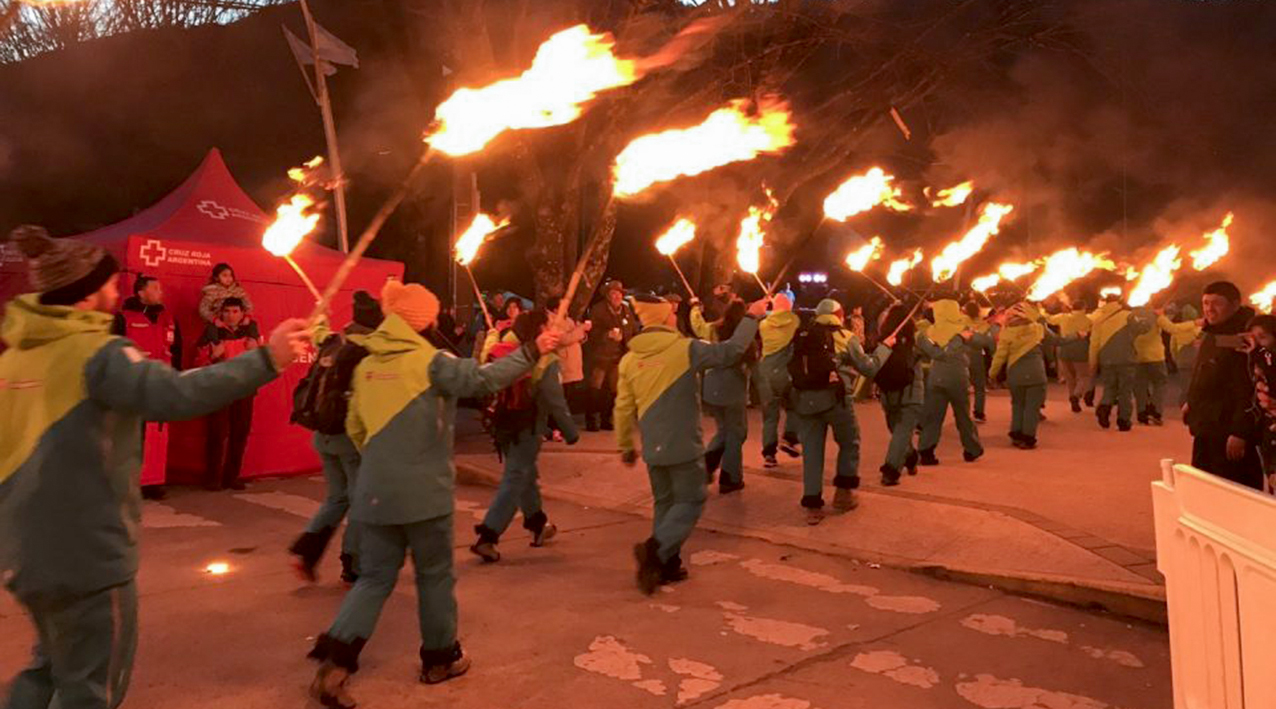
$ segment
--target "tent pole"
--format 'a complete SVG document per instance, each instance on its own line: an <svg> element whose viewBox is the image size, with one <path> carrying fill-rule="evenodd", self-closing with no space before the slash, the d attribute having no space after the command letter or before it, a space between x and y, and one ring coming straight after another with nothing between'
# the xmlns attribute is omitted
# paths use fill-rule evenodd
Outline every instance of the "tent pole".
<svg viewBox="0 0 1276 709"><path fill-rule="evenodd" d="M317 38L316 24L308 4L307 0L300 0L300 4L307 26L314 63L315 80L317 91L317 99L321 112L332 175L332 187L337 216L339 247L342 252L349 253L349 245L345 191L345 179L341 163L333 114L324 69L325 64L320 56Z"/></svg>

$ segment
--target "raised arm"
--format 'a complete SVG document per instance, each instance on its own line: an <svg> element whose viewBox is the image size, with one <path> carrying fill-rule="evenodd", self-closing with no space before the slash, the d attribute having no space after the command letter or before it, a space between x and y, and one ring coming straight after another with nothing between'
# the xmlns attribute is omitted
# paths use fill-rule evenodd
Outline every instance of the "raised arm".
<svg viewBox="0 0 1276 709"><path fill-rule="evenodd" d="M191 419L214 412L237 400L250 396L259 388L274 379L278 373L267 348L259 348L224 362L183 372L179 372L159 361L147 359L130 341L120 338L106 345L85 365L86 385L91 399L112 410L129 412L149 421L170 421Z"/></svg>
<svg viewBox="0 0 1276 709"><path fill-rule="evenodd" d="M842 356L843 363L848 364L864 376L871 378L876 375L892 352L891 348L880 344L872 355L866 353L857 337L848 337Z"/></svg>
<svg viewBox="0 0 1276 709"><path fill-rule="evenodd" d="M438 353L430 363L430 384L447 395L456 398L474 397L494 393L507 387L532 368L537 359L537 353L533 345L524 345L517 350L492 362L481 365L474 359L461 359L444 352Z"/></svg>
<svg viewBox="0 0 1276 709"><path fill-rule="evenodd" d="M918 350L931 359L937 361L944 358L945 352L925 334L919 334L915 341Z"/></svg>
<svg viewBox="0 0 1276 709"><path fill-rule="evenodd" d="M701 340L695 340L690 343L690 366L695 371L703 371L708 369L730 367L738 363L747 350L757 333L759 321L754 317L745 317L740 322L731 338L724 342L712 344Z"/></svg>
<svg viewBox="0 0 1276 709"><path fill-rule="evenodd" d="M693 334L698 338L704 340L711 340L712 331L710 324L704 320L701 304L696 304L691 308L690 315L690 323Z"/></svg>

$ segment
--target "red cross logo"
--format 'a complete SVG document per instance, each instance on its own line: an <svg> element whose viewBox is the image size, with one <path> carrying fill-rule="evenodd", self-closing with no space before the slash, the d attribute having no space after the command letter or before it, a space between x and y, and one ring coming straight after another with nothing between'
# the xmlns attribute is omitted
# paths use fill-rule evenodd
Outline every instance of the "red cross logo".
<svg viewBox="0 0 1276 709"><path fill-rule="evenodd" d="M151 268L156 267L165 260L167 250L162 245L160 241L155 239L148 239L140 250L139 254L146 265Z"/></svg>
<svg viewBox="0 0 1276 709"><path fill-rule="evenodd" d="M203 200L196 204L196 210L216 220L226 220L230 213L229 209L212 200Z"/></svg>

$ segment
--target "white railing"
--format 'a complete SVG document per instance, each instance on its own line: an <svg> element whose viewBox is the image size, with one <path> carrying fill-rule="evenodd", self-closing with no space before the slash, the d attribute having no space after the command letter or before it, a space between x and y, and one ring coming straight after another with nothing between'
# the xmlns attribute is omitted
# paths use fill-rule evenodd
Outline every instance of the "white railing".
<svg viewBox="0 0 1276 709"><path fill-rule="evenodd" d="M1166 580L1175 709L1276 709L1276 498L1261 494L1196 469L1167 460L1162 463L1162 480L1152 483L1155 514L1158 568Z"/></svg>

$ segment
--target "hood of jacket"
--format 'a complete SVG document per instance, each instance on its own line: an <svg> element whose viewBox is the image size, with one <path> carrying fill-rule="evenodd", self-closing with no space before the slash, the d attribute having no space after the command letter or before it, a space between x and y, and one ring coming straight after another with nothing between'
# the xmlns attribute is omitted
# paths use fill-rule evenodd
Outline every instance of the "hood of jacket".
<svg viewBox="0 0 1276 709"><path fill-rule="evenodd" d="M685 339L681 334L665 326L650 326L629 340L628 347L629 352L639 357L645 358L659 355L676 345L680 341Z"/></svg>
<svg viewBox="0 0 1276 709"><path fill-rule="evenodd" d="M933 305L934 319L934 324L926 330L926 334L929 339L941 348L946 347L951 340L970 325L970 321L962 311L957 301L944 299L937 302Z"/></svg>
<svg viewBox="0 0 1276 709"><path fill-rule="evenodd" d="M1245 331L1247 325L1256 315L1256 311L1248 306L1242 306L1238 311L1225 321L1216 325L1207 323L1203 326L1203 331L1210 334L1221 334L1230 335L1239 334Z"/></svg>
<svg viewBox="0 0 1276 709"><path fill-rule="evenodd" d="M390 313L375 331L363 338L362 346L366 348L370 354L380 356L390 356L418 350L429 346L428 342L401 317Z"/></svg>
<svg viewBox="0 0 1276 709"><path fill-rule="evenodd" d="M26 294L12 300L7 305L3 322L0 326L0 338L7 346L20 350L33 349L67 337L83 334L109 334L113 319L112 315L95 311L80 310L67 306L41 305L36 294Z"/></svg>

